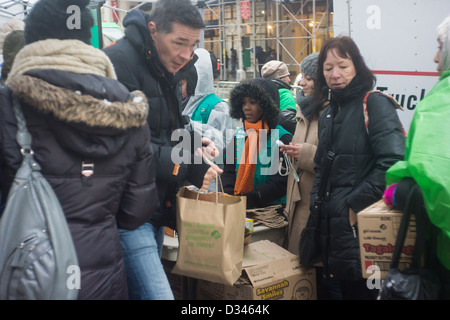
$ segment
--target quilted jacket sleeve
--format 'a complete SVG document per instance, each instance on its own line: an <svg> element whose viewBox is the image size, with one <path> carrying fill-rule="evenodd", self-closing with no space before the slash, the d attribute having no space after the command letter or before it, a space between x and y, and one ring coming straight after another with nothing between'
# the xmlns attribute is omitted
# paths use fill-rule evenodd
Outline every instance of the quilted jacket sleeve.
<svg viewBox="0 0 450 320"><path fill-rule="evenodd" d="M405 147L405 138L400 120L395 108L388 98L383 95L378 93L374 93L369 96L368 101L369 125L368 124L370 145L376 160L374 168L368 177L357 186L348 197L347 200L352 209L358 212L377 200L366 195L382 194L385 187L385 177L386 171L398 161L403 160Z"/></svg>

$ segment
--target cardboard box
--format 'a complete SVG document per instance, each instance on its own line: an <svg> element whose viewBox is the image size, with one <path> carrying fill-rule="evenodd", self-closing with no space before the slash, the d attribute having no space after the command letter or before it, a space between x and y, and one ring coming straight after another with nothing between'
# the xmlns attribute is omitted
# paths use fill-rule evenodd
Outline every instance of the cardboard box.
<svg viewBox="0 0 450 320"><path fill-rule="evenodd" d="M382 200L365 209L357 214L362 272L363 278L368 278L373 275L378 271L377 266L379 269L381 279L385 279L387 273L389 269L396 240L398 229L401 221L402 213L401 211L387 207ZM415 217L412 215L401 256L400 257L399 269L403 270L410 265L415 242L416 230ZM376 269L370 267L374 265Z"/></svg>
<svg viewBox="0 0 450 320"><path fill-rule="evenodd" d="M267 240L263 240L256 242L245 245L243 263L243 272L239 280L232 286L230 286L198 280L197 285L197 300L313 300L317 299L316 288L316 276L314 268L307 269L300 267L298 257L272 242Z"/></svg>

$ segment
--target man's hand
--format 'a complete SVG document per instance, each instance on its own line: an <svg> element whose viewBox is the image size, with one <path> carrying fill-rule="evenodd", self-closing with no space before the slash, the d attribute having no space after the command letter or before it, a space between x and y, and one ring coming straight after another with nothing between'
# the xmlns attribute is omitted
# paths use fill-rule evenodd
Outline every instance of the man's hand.
<svg viewBox="0 0 450 320"><path fill-rule="evenodd" d="M223 173L223 170L218 167L217 165L209 161L210 167L206 173L204 177L203 182L201 189L205 189L206 190L209 186L212 180L216 179L217 175Z"/></svg>
<svg viewBox="0 0 450 320"><path fill-rule="evenodd" d="M220 153L214 142L208 138L203 137L201 138L202 146L202 147L197 149L196 151L196 155L201 156L204 158L211 160L219 156Z"/></svg>

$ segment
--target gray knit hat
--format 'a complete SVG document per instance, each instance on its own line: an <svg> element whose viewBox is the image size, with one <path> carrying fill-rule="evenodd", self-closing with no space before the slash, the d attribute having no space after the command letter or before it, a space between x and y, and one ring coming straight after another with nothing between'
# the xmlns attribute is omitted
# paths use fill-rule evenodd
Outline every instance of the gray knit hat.
<svg viewBox="0 0 450 320"><path fill-rule="evenodd" d="M272 60L264 64L261 70L261 75L263 78L276 79L280 79L290 75L290 73L285 63L276 60Z"/></svg>
<svg viewBox="0 0 450 320"><path fill-rule="evenodd" d="M303 59L300 69L302 73L311 77L315 80L316 80L317 71L318 63L318 59L319 53L312 53Z"/></svg>

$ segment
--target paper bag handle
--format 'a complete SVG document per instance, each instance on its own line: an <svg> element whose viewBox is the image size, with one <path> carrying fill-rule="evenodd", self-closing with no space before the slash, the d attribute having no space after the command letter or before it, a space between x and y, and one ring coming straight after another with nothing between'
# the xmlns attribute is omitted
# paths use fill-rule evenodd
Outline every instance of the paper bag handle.
<svg viewBox="0 0 450 320"><path fill-rule="evenodd" d="M220 182L221 190L222 188L221 194L225 193L224 192L223 186L221 178L219 174L216 174L216 203L218 203L218 197L219 193L218 188L218 182ZM200 192L202 189L199 189L197 193L197 200L199 200L199 196Z"/></svg>

